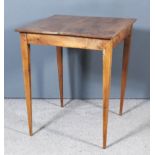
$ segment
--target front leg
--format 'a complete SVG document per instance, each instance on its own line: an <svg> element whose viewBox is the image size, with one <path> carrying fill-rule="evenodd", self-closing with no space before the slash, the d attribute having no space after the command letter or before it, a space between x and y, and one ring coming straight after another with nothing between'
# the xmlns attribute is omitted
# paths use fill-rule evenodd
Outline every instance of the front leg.
<svg viewBox="0 0 155 155"><path fill-rule="evenodd" d="M107 144L107 134L108 118L109 104L110 88L111 78L111 74L112 58L112 43L109 41L106 47L103 51L103 73L104 71L103 76L103 148L106 148Z"/></svg>
<svg viewBox="0 0 155 155"><path fill-rule="evenodd" d="M22 56L23 72L24 79L25 95L26 99L27 111L28 118L29 132L30 137L32 134L32 109L31 92L31 79L30 62L30 46L27 42L27 37L25 33L21 33L20 35L21 47Z"/></svg>

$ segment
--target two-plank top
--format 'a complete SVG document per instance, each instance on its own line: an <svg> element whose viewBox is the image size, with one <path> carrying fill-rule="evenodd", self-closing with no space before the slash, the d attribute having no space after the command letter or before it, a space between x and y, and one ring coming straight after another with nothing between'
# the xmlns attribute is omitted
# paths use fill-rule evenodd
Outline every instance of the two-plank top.
<svg viewBox="0 0 155 155"><path fill-rule="evenodd" d="M76 16L58 15L54 15L47 18L36 21L33 22L22 27L16 29L16 31L26 33L46 34L61 35L71 36L80 37L96 38L101 39L111 39L118 35L124 30L132 25L135 21L135 19L118 18L104 17L96 17Z"/></svg>

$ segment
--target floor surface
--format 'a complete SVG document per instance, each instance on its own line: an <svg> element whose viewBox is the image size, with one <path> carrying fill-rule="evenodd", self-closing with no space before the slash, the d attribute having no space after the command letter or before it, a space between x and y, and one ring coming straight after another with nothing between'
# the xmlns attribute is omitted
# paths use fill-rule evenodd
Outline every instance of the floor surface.
<svg viewBox="0 0 155 155"><path fill-rule="evenodd" d="M102 100L64 100L65 104L65 108L61 108L59 100L43 100L33 99L33 135L31 138L28 134L27 117L25 102L25 100L21 99L5 99L5 155L149 155L150 139L149 118L150 114L149 104L149 100L131 100L129 99L125 100L124 111L123 117L118 115L119 107L119 100L116 99L110 100L110 105L108 129L108 145L107 149L102 149Z"/></svg>

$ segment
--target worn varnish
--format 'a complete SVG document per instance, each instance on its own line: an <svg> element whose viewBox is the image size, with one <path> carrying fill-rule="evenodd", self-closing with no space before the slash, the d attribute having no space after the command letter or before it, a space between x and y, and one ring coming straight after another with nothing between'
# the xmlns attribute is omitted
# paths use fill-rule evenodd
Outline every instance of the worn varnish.
<svg viewBox="0 0 155 155"><path fill-rule="evenodd" d="M106 17L91 17L73 16L59 15L55 15L48 18L36 21L22 27L16 29L16 31L20 32L21 40L22 61L23 65L23 71L25 91L28 119L29 130L29 134L32 135L32 111L31 88L31 83L30 60L30 44L41 45L47 45L56 46L57 56L58 75L59 81L59 89L60 95L61 107L63 107L63 53L62 48L64 47L75 48L90 49L102 52L103 68L102 82L103 82L103 137L103 143L102 147L106 149L107 143L108 120L109 104L110 90L112 61L113 49L120 42L124 41L124 45L122 65L121 87L120 102L120 115L122 115L125 92L127 80L127 71L129 59L132 27L135 19L112 18Z"/></svg>
<svg viewBox="0 0 155 155"><path fill-rule="evenodd" d="M16 31L21 32L32 33L47 34L51 34L64 35L82 37L99 38L106 39L110 39L120 34L121 32L122 31L126 29L134 23L135 19L112 18L106 17L95 17L75 16L59 15L55 15L41 20L36 21L24 26L17 29L16 30Z"/></svg>

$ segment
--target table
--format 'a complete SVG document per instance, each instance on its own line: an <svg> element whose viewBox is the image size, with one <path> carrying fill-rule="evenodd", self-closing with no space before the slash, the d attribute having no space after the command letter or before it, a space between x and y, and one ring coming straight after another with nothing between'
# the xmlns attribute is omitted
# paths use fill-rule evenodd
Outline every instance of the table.
<svg viewBox="0 0 155 155"><path fill-rule="evenodd" d="M63 47L72 48L77 48L94 50L98 52L102 51L103 69L103 98L103 148L106 148L107 144L107 130L108 122L109 100L110 90L112 61L113 49L118 43L124 41L122 68L121 82L120 109L119 114L122 115L125 92L127 77L127 71L129 59L131 39L132 29L135 19L118 18L106 17L96 17L76 16L58 15L54 15L47 18L36 21L16 29L16 31L20 33L21 48L24 82L26 101L28 118L29 134L31 137L32 133L32 112L31 89L30 52L30 44L41 45L47 45L56 46L57 54L57 60L59 83L60 99L61 103L61 107L63 107L63 54L62 50Z"/></svg>

